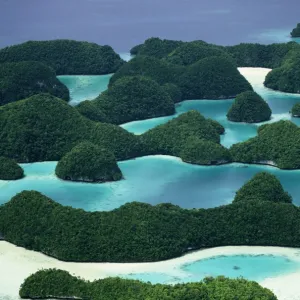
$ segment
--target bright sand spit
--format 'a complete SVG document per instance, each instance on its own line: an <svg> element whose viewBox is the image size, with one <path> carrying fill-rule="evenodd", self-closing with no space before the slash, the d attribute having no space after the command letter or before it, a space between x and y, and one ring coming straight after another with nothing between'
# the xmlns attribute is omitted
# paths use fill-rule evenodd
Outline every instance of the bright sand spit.
<svg viewBox="0 0 300 300"><path fill-rule="evenodd" d="M163 272L167 274L175 276L181 273L180 267L185 264L194 262L200 260L222 255L273 255L286 257L293 261L300 262L300 249L293 248L273 247L230 246L214 248L196 251L175 259L160 262L148 263L79 263L63 262L34 251L30 251L23 248L17 247L7 242L0 241L0 264L1 268L0 275L0 299L18 299L18 291L20 286L26 277L35 272L41 269L56 268L65 270L74 275L79 276L85 279L92 280L123 274L150 272ZM277 295L279 300L300 300L300 268L297 272L264 280L260 284L270 289Z"/></svg>

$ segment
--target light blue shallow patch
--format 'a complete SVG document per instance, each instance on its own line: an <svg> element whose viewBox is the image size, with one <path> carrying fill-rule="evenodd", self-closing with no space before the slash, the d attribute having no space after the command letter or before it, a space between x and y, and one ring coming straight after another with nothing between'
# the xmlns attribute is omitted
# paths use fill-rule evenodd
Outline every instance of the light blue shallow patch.
<svg viewBox="0 0 300 300"><path fill-rule="evenodd" d="M170 284L177 283L195 282L200 281L207 277L225 276L231 278L235 278L242 277L249 280L261 281L267 278L288 274L299 270L300 266L299 262L289 260L289 259L283 256L261 255L257 256L247 255L236 255L232 256L219 256L201 260L181 267L181 275L176 271L176 275L160 273L143 273L131 274L123 276L125 278L140 280L145 282Z"/></svg>
<svg viewBox="0 0 300 300"><path fill-rule="evenodd" d="M91 100L97 97L101 93L107 89L109 81L113 74L107 75L79 75L81 76L73 75L63 75L57 77L62 83L66 85L70 92L70 100L69 104L74 106L85 100Z"/></svg>
<svg viewBox="0 0 300 300"><path fill-rule="evenodd" d="M124 175L125 179L117 182L100 184L73 182L59 180L54 174L56 162L50 162L27 164L21 165L25 168L26 178L15 181L0 181L0 204L9 201L15 194L24 190L38 190L61 204L83 209L89 211L107 211L118 207L128 202L136 201L148 203L155 205L161 203L172 203L188 209L197 208L209 208L227 204L231 202L237 190L257 173L263 171L267 171L277 176L287 191L291 194L296 205L300 205L300 198L298 185L300 178L300 170L288 171L265 166L233 164L220 166L199 166L187 164L171 157L157 156L150 156L118 163Z"/></svg>

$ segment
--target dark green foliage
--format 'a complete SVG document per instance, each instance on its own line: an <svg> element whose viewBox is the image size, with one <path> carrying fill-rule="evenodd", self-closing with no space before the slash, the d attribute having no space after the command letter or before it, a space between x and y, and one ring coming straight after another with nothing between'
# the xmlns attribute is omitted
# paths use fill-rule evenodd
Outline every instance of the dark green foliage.
<svg viewBox="0 0 300 300"><path fill-rule="evenodd" d="M56 77L54 70L43 64L38 62L18 62L16 63L6 63L0 64L0 105L2 105L32 96L32 95L45 92L65 100L69 101L69 91L66 86L61 83Z"/></svg>
<svg viewBox="0 0 300 300"><path fill-rule="evenodd" d="M63 206L37 192L31 191L24 191L5 204L0 207L0 231L7 241L26 248L39 251L62 260L71 261L138 262L157 261L180 256L190 248L195 249L228 245L250 245L300 247L300 208L288 203L276 203L269 201L241 201L231 204L211 209L198 209L188 210L169 204L160 204L156 206L135 202L126 204L110 212L86 212L81 209L75 209Z"/></svg>
<svg viewBox="0 0 300 300"><path fill-rule="evenodd" d="M101 94L91 103L96 107L96 111L102 111L109 123L120 124L132 121L141 120L175 114L175 108L174 103L168 93L155 81L149 78L141 76L131 76L129 77L124 77L115 82L108 90Z"/></svg>
<svg viewBox="0 0 300 300"><path fill-rule="evenodd" d="M292 37L297 38L295 37L300 37L300 23L298 23L296 27L292 30L291 35Z"/></svg>
<svg viewBox="0 0 300 300"><path fill-rule="evenodd" d="M266 172L262 172L257 174L240 189L238 190L234 199L234 202L245 201L271 201L276 202L291 203L292 199L290 195L286 192L284 190L279 180L273 175Z"/></svg>
<svg viewBox="0 0 300 300"><path fill-rule="evenodd" d="M217 165L227 163L231 161L231 156L229 150L221 145L214 142L197 138L191 137L186 142L180 154L180 156L184 162L195 164L204 165Z"/></svg>
<svg viewBox="0 0 300 300"><path fill-rule="evenodd" d="M290 43L272 44L268 45L256 44L243 43L238 45L225 47L229 54L231 54L234 59L239 67L255 67L272 68L276 68L280 66L283 60L290 50L296 49L300 49L300 45L294 42L288 42Z"/></svg>
<svg viewBox="0 0 300 300"><path fill-rule="evenodd" d="M82 102L81 102L76 106L75 107L81 115L82 115L91 120L99 122L108 122L107 117L101 109L96 105L94 101L86 100Z"/></svg>
<svg viewBox="0 0 300 300"><path fill-rule="evenodd" d="M149 153L150 154L157 154L157 153L176 156L180 156L180 153L190 137L208 140L220 144L219 127L210 121L205 119L198 111L189 111L166 123L158 126L148 131L141 135L141 139Z"/></svg>
<svg viewBox="0 0 300 300"><path fill-rule="evenodd" d="M75 40L52 40L50 41L30 41L17 45L4 48L0 50L0 62L38 61L43 63L51 67L55 70L57 75L97 75L113 73L125 63L116 52L109 46L100 46L94 43L74 41Z"/></svg>
<svg viewBox="0 0 300 300"><path fill-rule="evenodd" d="M252 138L247 141L233 145L230 150L234 161L246 163L269 163L273 161L280 169L300 169L300 127L289 121L280 121L275 123L260 126L258 130L258 136Z"/></svg>
<svg viewBox="0 0 300 300"><path fill-rule="evenodd" d="M273 70L267 75L264 83L266 87L284 92L295 93L300 93L300 50L296 51L290 51L288 55L285 58L281 66Z"/></svg>
<svg viewBox="0 0 300 300"><path fill-rule="evenodd" d="M1 157L0 155L0 180L16 180L21 178L24 176L24 172L22 168L13 160L5 157Z"/></svg>
<svg viewBox="0 0 300 300"><path fill-rule="evenodd" d="M221 124L216 121L212 119L207 119L207 123L208 122L216 129L218 134L221 135L225 133L225 129Z"/></svg>
<svg viewBox="0 0 300 300"><path fill-rule="evenodd" d="M137 56L124 65L111 77L110 82L110 86L120 78L126 76L135 76L137 75L146 76L156 81L161 85L168 83L176 83L181 73L183 73L185 69L184 67L171 64L157 58L149 56Z"/></svg>
<svg viewBox="0 0 300 300"><path fill-rule="evenodd" d="M237 95L237 96L234 102L229 110L227 114L227 118L231 121L237 122L241 122L254 123L266 121L270 119L272 113L269 106L260 95L253 91L248 91Z"/></svg>
<svg viewBox="0 0 300 300"><path fill-rule="evenodd" d="M229 57L228 53L222 49L222 47L210 44L203 41L196 41L184 43L178 47L165 58L168 62L181 65L191 65L204 58L215 56L225 56Z"/></svg>
<svg viewBox="0 0 300 300"><path fill-rule="evenodd" d="M58 160L80 142L85 141L89 141L100 146L112 150L118 160L131 158L142 155L138 137L115 125L93 122L81 116L77 110L69 105L64 101L47 94L39 94L24 100L2 106L0 110L0 155L13 158L19 162L52 161Z"/></svg>
<svg viewBox="0 0 300 300"><path fill-rule="evenodd" d="M143 44L138 44L140 45L137 45L130 49L130 54L133 55L138 55L141 50L143 46Z"/></svg>
<svg viewBox="0 0 300 300"><path fill-rule="evenodd" d="M97 182L116 181L122 179L122 174L117 164L114 154L110 151L99 146L93 144L89 142L83 142L76 146L61 159L58 163L55 170L56 175L60 178L66 180L78 181L93 182Z"/></svg>
<svg viewBox="0 0 300 300"><path fill-rule="evenodd" d="M258 44L244 43L237 45L225 47L206 43L202 41L183 42L177 41L169 41L166 43L162 40L156 39L146 45L146 42L133 48L135 54L146 54L150 56L154 56L160 58L164 58L172 63L185 64L187 65L195 62L201 58L215 56L224 55L225 53L234 60L236 65L240 67L253 67L276 68L280 66L283 60L290 50L295 50L300 49L300 45L295 42L283 43L279 43L267 45ZM172 45L172 47L168 47L165 45Z"/></svg>
<svg viewBox="0 0 300 300"><path fill-rule="evenodd" d="M252 90L251 86L248 82L239 72L230 59L222 56L215 57L210 57L203 59L188 67L186 71L180 78L179 85L181 88L184 100L203 99L221 99L232 98L240 93L248 90Z"/></svg>
<svg viewBox="0 0 300 300"><path fill-rule="evenodd" d="M101 300L140 300L144 299L151 300L198 300L231 300L235 299L244 300L277 300L276 296L269 290L261 287L258 283L239 278L240 279L229 279L221 276L216 278L207 277L202 282L179 284L174 285L158 284L154 285L134 280L130 280L118 278L107 278L90 282L70 275L68 272L55 269L48 269L39 271L29 276L21 286L19 294L23 298L34 298L45 299L53 296L62 298L68 296L84 299Z"/></svg>
<svg viewBox="0 0 300 300"><path fill-rule="evenodd" d="M293 117L300 117L300 103L296 103L292 108L291 113Z"/></svg>
<svg viewBox="0 0 300 300"><path fill-rule="evenodd" d="M181 45L185 43L181 41L167 40L162 40L159 38L149 38L143 43L145 44L138 45L132 48L130 52L131 54L152 56L160 59L166 56L171 52Z"/></svg>
<svg viewBox="0 0 300 300"><path fill-rule="evenodd" d="M137 56L122 67L113 75L110 81L110 85L113 85L116 80L124 76L143 75L149 77L162 85L166 83L172 83L178 86L182 93L182 99L186 100L193 99L218 99L234 97L239 93L253 89L247 81L238 71L231 59L221 56L205 58L190 66L182 66L169 63L163 60L148 56Z"/></svg>
<svg viewBox="0 0 300 300"><path fill-rule="evenodd" d="M180 88L176 85L171 83L167 83L162 86L164 89L169 95L175 104L176 103L180 102L184 99L182 99L182 94Z"/></svg>

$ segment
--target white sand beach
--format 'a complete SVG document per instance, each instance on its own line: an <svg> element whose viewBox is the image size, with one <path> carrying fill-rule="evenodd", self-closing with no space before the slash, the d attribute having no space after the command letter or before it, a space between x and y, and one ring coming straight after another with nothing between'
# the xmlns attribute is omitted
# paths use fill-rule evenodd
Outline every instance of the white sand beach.
<svg viewBox="0 0 300 300"><path fill-rule="evenodd" d="M162 272L172 275L180 274L180 267L184 264L193 262L204 259L222 255L277 255L284 256L293 261L300 262L300 249L276 247L263 247L235 246L221 247L197 251L178 258L160 262L150 263L75 263L63 262L34 251L25 250L24 248L17 247L7 242L0 241L0 264L1 268L0 275L0 299L14 300L18 299L18 291L20 286L26 277L40 269L57 268L65 270L72 274L88 280L93 280L121 274L152 272ZM259 283L270 289L277 295L279 300L300 300L300 287L299 283L300 277L300 268L298 272L282 276L266 279Z"/></svg>

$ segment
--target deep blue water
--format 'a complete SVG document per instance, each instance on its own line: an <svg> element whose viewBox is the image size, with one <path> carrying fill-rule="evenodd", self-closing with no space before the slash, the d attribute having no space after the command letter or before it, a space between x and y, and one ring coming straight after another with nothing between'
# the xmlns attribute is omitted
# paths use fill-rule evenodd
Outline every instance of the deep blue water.
<svg viewBox="0 0 300 300"><path fill-rule="evenodd" d="M199 39L219 44L235 44L246 41L263 43L282 42L290 40L289 33L294 26L300 21L299 14L300 2L296 0L283 1L277 0L258 1L218 0L205 1L193 0L184 1L160 0L145 1L135 0L54 0L50 1L32 0L28 1L12 0L0 0L0 47L30 40L39 40L65 38L90 41L113 46L118 52L127 51L134 45L139 43L152 36L157 36L172 39L192 40Z"/></svg>
<svg viewBox="0 0 300 300"><path fill-rule="evenodd" d="M156 273L141 273L126 275L122 277L141 280L146 282L171 284L175 283L194 282L200 281L209 276L215 277L222 275L231 278L243 277L243 278L256 281L261 281L267 278L272 277L280 276L299 270L300 266L299 262L289 260L288 258L282 256L262 255L257 256L245 255L234 255L230 256L219 256L201 260L181 267L180 272L174 272L174 274Z"/></svg>

